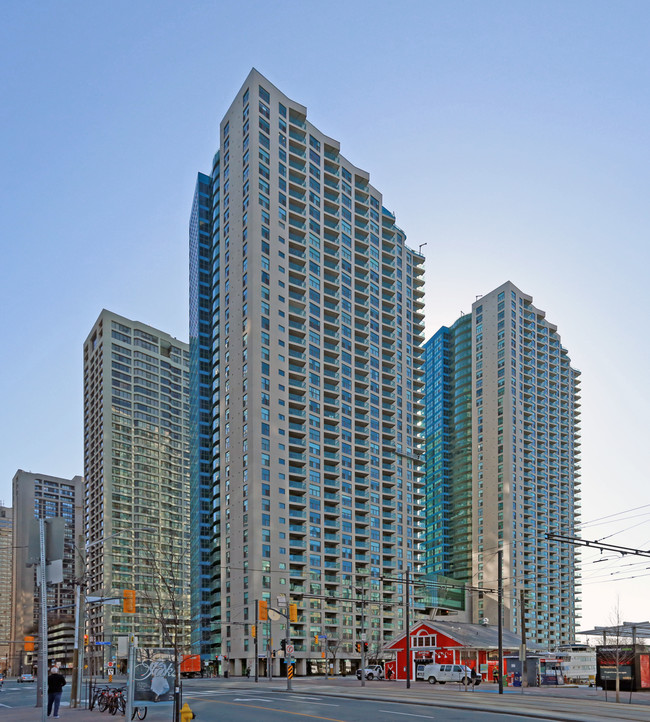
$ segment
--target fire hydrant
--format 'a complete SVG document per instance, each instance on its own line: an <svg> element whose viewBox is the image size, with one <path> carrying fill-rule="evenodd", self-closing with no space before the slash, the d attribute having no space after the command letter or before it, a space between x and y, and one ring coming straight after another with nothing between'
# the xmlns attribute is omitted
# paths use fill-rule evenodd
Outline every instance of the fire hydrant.
<svg viewBox="0 0 650 722"><path fill-rule="evenodd" d="M187 703L185 703L181 709L180 714L181 722L188 722L196 717Z"/></svg>

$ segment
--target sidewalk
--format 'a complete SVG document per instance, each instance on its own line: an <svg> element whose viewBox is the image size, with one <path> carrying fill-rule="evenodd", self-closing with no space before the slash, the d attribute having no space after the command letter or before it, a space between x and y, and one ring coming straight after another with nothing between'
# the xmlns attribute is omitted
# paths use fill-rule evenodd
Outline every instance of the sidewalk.
<svg viewBox="0 0 650 722"><path fill-rule="evenodd" d="M40 722L42 713L41 708L29 707L14 707L7 710L0 710L0 716L4 717L9 722ZM73 722L98 722L103 718L97 711L93 712L82 709L75 709L61 706L59 714L62 721ZM119 719L115 718L109 717L109 719ZM125 719L121 716L120 719Z"/></svg>
<svg viewBox="0 0 650 722"><path fill-rule="evenodd" d="M578 696L574 698L560 697L554 695L536 694L532 690L525 694L513 689L502 695L498 695L487 686L481 694L478 687L475 691L455 691L412 684L411 690L407 690L404 683L395 683L393 690L390 682L366 684L365 688L358 687L340 686L322 680L319 684L299 682L305 678L299 678L297 687L302 687L301 692L309 691L319 695L361 700L370 698L374 701L406 703L425 706L429 708L445 708L492 712L506 715L534 717L561 722L606 722L629 720L633 722L648 722L650 718L650 694L636 693L640 700L635 704L627 704L627 698L620 704ZM284 687L277 687L279 692Z"/></svg>

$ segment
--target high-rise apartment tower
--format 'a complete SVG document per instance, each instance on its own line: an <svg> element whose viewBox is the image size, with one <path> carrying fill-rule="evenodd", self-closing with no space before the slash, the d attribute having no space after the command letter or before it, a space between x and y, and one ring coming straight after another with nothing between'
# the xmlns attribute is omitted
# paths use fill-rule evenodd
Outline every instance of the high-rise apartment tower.
<svg viewBox="0 0 650 722"><path fill-rule="evenodd" d="M155 328L103 310L84 344L85 525L87 558L87 595L123 597L123 590L136 590L136 614L124 613L121 606L90 604L87 611L90 639L117 644L117 638L135 631L141 646L171 646L177 629L182 647L189 642L189 565L186 557L189 547L189 352L188 345Z"/></svg>
<svg viewBox="0 0 650 722"><path fill-rule="evenodd" d="M521 632L519 606L523 594L526 635L529 640L549 647L573 642L579 612L577 554L572 546L546 541L546 532L574 535L580 508L579 453L579 371L573 368L556 328L532 302L531 298L509 282L474 302L471 314L461 317L451 328L442 327L426 345L427 395L427 519L426 560L428 572L444 574L472 587L474 622L487 618L496 624L496 594L491 591L497 587L499 548L503 551L504 621L508 629Z"/></svg>
<svg viewBox="0 0 650 722"><path fill-rule="evenodd" d="M308 660L320 660L328 640L337 640L339 657L355 656L354 645L362 627L374 649L403 627L404 573L420 569L418 544L424 503L420 451L424 404L423 333L423 258L405 245L405 238L368 175L341 155L339 143L308 122L306 110L253 69L220 124L220 146L208 175L199 174L190 226L190 343L192 350L193 509L195 514L192 556L194 649L227 656L233 673L254 662L255 600L265 600L274 608L284 599L298 605L298 621L290 626L299 675L305 672ZM257 628L260 650L264 653L270 630L266 623ZM277 621L272 632L276 648L283 624Z"/></svg>
<svg viewBox="0 0 650 722"><path fill-rule="evenodd" d="M9 666L15 675L23 671L32 672L37 655L24 647L24 636L37 636L40 613L39 591L36 580L36 565L27 566L30 528L31 521L36 518L62 517L65 521L64 538L63 583L48 585L48 623L53 626L74 617L75 588L73 583L80 577L81 561L77 540L83 532L83 478L77 475L70 479L18 470L13 479L12 503L13 507L13 568L12 577L13 595L11 621L11 648ZM71 662L71 658L64 655L56 661ZM70 650L74 641L70 638Z"/></svg>

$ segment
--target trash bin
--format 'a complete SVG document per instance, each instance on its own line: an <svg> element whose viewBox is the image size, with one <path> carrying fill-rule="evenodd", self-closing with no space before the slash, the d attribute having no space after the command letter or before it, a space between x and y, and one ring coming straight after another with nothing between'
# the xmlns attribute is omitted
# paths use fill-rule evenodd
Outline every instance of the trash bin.
<svg viewBox="0 0 650 722"><path fill-rule="evenodd" d="M521 673L516 672L514 673L513 682L513 686L516 687L520 687L522 686Z"/></svg>
<svg viewBox="0 0 650 722"><path fill-rule="evenodd" d="M223 674L224 678L226 678L227 680L229 673L227 669L225 669Z"/></svg>

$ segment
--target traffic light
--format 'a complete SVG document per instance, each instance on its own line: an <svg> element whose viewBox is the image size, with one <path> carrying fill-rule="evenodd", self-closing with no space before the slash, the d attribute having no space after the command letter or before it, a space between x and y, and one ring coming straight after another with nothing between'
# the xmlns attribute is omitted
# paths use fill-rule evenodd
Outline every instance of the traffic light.
<svg viewBox="0 0 650 722"><path fill-rule="evenodd" d="M363 643L364 647L364 651L367 652L369 647L368 641Z"/></svg>
<svg viewBox="0 0 650 722"><path fill-rule="evenodd" d="M317 645L319 644L319 638L317 633L314 638L314 644Z"/></svg>
<svg viewBox="0 0 650 722"><path fill-rule="evenodd" d="M290 604L289 607L289 618L290 622L294 622L294 623L298 621L297 609L297 605L295 604Z"/></svg>
<svg viewBox="0 0 650 722"><path fill-rule="evenodd" d="M132 614L136 612L136 594L135 590L124 589L123 592L123 612Z"/></svg>
<svg viewBox="0 0 650 722"><path fill-rule="evenodd" d="M266 600L259 600L258 605L258 621L268 621L268 605Z"/></svg>
<svg viewBox="0 0 650 722"><path fill-rule="evenodd" d="M89 638L88 634L84 634L84 645L87 645L88 643Z"/></svg>
<svg viewBox="0 0 650 722"><path fill-rule="evenodd" d="M282 651L285 653L286 653L286 647L287 643L286 639L281 639L280 643Z"/></svg>
<svg viewBox="0 0 650 722"><path fill-rule="evenodd" d="M32 636L25 636L24 639L24 651L29 652L33 652L34 650L34 639L36 639Z"/></svg>
<svg viewBox="0 0 650 722"><path fill-rule="evenodd" d="M359 642L357 642L355 646L356 650L356 652L360 653L361 651L361 643Z"/></svg>
<svg viewBox="0 0 650 722"><path fill-rule="evenodd" d="M256 636L256 625L251 625L251 635L254 639Z"/></svg>

